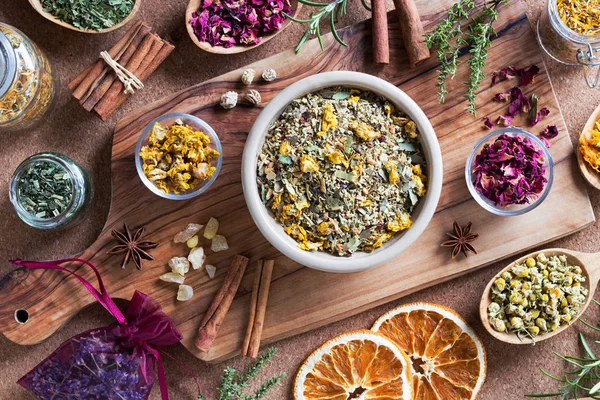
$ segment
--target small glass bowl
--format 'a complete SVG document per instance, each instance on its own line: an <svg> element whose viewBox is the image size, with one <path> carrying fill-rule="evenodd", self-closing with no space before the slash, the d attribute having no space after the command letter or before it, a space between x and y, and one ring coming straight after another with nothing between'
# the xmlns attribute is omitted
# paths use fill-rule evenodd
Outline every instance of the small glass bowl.
<svg viewBox="0 0 600 400"><path fill-rule="evenodd" d="M185 200L193 198L205 192L215 181L221 169L223 156L222 147L219 139L215 131L204 121L192 115L183 113L169 113L161 116L153 120L146 126L137 143L135 154L135 163L138 174L141 180L147 188L155 194L161 197L172 200ZM194 129L203 132L210 137L210 147L214 149L220 153L220 157L217 159L216 164L211 164L217 168L212 176L209 180L202 181L195 187L187 191L176 194L172 193L166 194L145 176L142 168L143 160L139 155L142 147L148 144L148 138L152 128L157 121L164 127L168 127L175 123L176 119L181 119L183 123L190 126Z"/></svg>
<svg viewBox="0 0 600 400"><path fill-rule="evenodd" d="M481 139L474 147L468 156L465 168L465 176L468 189L472 196L481 207L494 214L502 216L515 216L524 214L532 210L541 204L549 194L553 181L554 174L552 156L542 141L534 135L522 129L513 127L508 127L493 131ZM497 206L483 195L474 187L472 174L475 157L480 153L484 145L493 143L497 138L504 134L511 136L524 136L531 140L544 154L545 163L544 164L546 183L543 190L536 199L529 203L503 206Z"/></svg>
<svg viewBox="0 0 600 400"><path fill-rule="evenodd" d="M93 199L94 189L90 175L71 159L59 153L47 152L32 155L23 161L16 169L10 181L10 200L17 214L22 221L35 228L42 229L54 229L68 226L72 227L82 220ZM54 217L48 218L40 218L28 212L20 203L19 182L30 166L43 161L51 162L57 164L66 170L72 180L73 186L73 195L71 201L63 212Z"/></svg>

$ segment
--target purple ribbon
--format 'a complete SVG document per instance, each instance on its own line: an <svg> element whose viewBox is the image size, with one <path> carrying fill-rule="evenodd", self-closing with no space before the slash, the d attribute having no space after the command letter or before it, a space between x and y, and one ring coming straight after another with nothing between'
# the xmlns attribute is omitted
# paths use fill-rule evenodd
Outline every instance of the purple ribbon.
<svg viewBox="0 0 600 400"><path fill-rule="evenodd" d="M94 297L119 323L112 328L116 336L122 339L121 343L126 347L133 348L140 359L140 368L143 376L148 382L147 369L147 356L153 357L156 361L157 367L157 373L162 399L168 400L168 393L163 362L157 347L167 346L177 343L182 339L182 335L172 320L161 309L160 305L150 297L138 291L135 292L129 305L126 315L122 313L107 292L97 268L86 260L75 258L44 262L24 261L19 259L11 260L12 264L30 269L42 269L59 270L67 272L79 280ZM79 262L90 267L95 273L100 290L96 289L92 284L80 275L59 264Z"/></svg>

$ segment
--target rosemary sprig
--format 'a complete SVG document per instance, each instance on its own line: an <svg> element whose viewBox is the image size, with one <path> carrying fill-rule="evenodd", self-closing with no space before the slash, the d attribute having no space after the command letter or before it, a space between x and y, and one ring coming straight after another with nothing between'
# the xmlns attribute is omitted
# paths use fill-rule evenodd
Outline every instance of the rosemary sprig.
<svg viewBox="0 0 600 400"><path fill-rule="evenodd" d="M467 110L475 116L475 104L476 92L485 76L483 70L485 66L489 48L491 44L491 38L494 34L493 23L498 18L497 7L508 0L485 0L481 5L472 0L459 0L449 10L446 18L437 25L431 33L425 36L426 45L430 48L436 47L439 64L437 84L438 90L438 99L440 103L444 103L447 92L446 83L448 78L453 79L458 68L461 49L468 46L470 55L468 62L470 69L470 76L469 81L465 83L467 87L466 97L468 101ZM483 8L478 15L473 16L479 8ZM468 23L468 29L464 30L464 23Z"/></svg>
<svg viewBox="0 0 600 400"><path fill-rule="evenodd" d="M286 17L295 22L309 25L295 48L297 54L310 35L316 35L322 50L324 49L320 28L321 19L329 22L330 28L335 40L345 47L349 47L338 34L335 24L339 17L347 14L347 8L348 0L334 0L329 3L324 3L307 0L298 0L298 2L308 6L319 7L316 13L311 12L308 19L298 19L287 14ZM360 0L365 8L370 9L365 0Z"/></svg>
<svg viewBox="0 0 600 400"><path fill-rule="evenodd" d="M542 368L539 368L543 374L553 380L559 383L555 392L524 395L527 397L534 398L547 398L556 397L562 400L576 399L583 393L587 396L593 399L600 399L600 358L595 355L587 341L581 332L578 333L579 340L585 352L584 357L567 356L563 356L555 352L555 355L567 363L567 369L563 371L563 377L557 377L551 374ZM600 328L592 325L584 321L581 321L588 327L596 331L600 332ZM600 306L599 301L593 300L596 304ZM595 341L596 344L600 344L600 341Z"/></svg>
<svg viewBox="0 0 600 400"><path fill-rule="evenodd" d="M249 366L243 373L238 373L233 367L226 367L223 374L221 382L217 390L218 396L216 400L259 400L264 398L269 391L279 384L285 376L285 373L278 374L266 380L256 391L253 395L244 394L243 391L251 380L256 377L261 370L270 362L277 352L277 348L270 348L261 354L254 363ZM204 395L200 394L197 400L206 400Z"/></svg>

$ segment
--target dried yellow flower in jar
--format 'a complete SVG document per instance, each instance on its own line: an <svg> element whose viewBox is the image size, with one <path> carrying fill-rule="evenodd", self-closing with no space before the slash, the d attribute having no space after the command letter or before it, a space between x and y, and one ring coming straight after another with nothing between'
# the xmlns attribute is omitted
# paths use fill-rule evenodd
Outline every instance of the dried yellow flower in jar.
<svg viewBox="0 0 600 400"><path fill-rule="evenodd" d="M210 138L203 132L194 130L191 126L183 124L182 120L178 120L168 128L163 127L159 122L155 123L149 136L148 145L142 147L139 154L143 161L142 169L146 177L165 193L173 193L177 194L195 188L201 180L208 179L215 173L216 167L212 166L212 161L220 157L220 153L210 147Z"/></svg>
<svg viewBox="0 0 600 400"><path fill-rule="evenodd" d="M570 29L577 33L588 36L600 34L600 0L557 0L556 4L557 12L564 24Z"/></svg>

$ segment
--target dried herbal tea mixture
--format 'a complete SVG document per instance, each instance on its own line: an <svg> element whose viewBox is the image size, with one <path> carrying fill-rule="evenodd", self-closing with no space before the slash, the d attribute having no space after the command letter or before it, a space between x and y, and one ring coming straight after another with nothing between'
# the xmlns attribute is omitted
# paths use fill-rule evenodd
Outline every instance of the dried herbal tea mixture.
<svg viewBox="0 0 600 400"><path fill-rule="evenodd" d="M145 176L166 194L172 192L176 194L193 188L202 180L209 179L214 173L217 168L211 165L212 160L220 158L220 153L210 147L210 138L205 133L195 130L178 119L168 128L162 126L159 122L155 123L149 136L149 144L142 147L139 154L143 161L143 169Z"/></svg>
<svg viewBox="0 0 600 400"><path fill-rule="evenodd" d="M557 255L546 257L543 252L534 258L530 257L500 275L495 281L491 290L492 303L488 306L488 314L490 325L499 332L507 331L534 337L539 334L554 331L564 323L568 323L580 313L586 301L588 290L581 285L585 280L581 267L569 264L566 255Z"/></svg>
<svg viewBox="0 0 600 400"><path fill-rule="evenodd" d="M600 34L600 1L596 0L557 0L556 4L556 8L559 15L564 24L570 29L580 34L590 36Z"/></svg>
<svg viewBox="0 0 600 400"><path fill-rule="evenodd" d="M291 102L270 128L258 159L257 184L262 201L274 214L275 219L284 227L285 232L297 241L300 248L306 250L320 250L341 256L348 256L357 251L369 252L379 247L397 233L411 227L411 211L426 191L423 170L425 163L418 140L419 131L415 123L385 99L372 93L337 87L308 94Z"/></svg>
<svg viewBox="0 0 600 400"><path fill-rule="evenodd" d="M38 218L52 218L57 216L66 210L73 197L73 184L71 176L62 166L54 162L48 161L40 161L31 165L23 175L18 183L18 200L21 206L28 212Z"/></svg>
<svg viewBox="0 0 600 400"><path fill-rule="evenodd" d="M60 20L70 24L80 29L86 29L100 31L104 29L109 28L125 19L131 13L135 0L40 0L44 11L51 14Z"/></svg>

